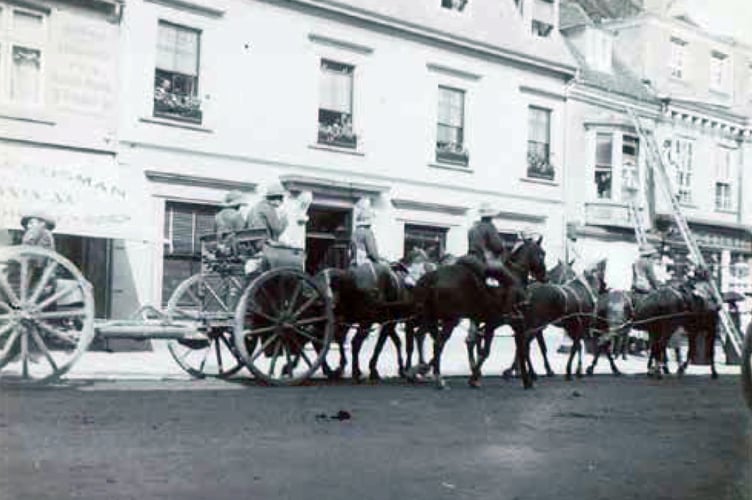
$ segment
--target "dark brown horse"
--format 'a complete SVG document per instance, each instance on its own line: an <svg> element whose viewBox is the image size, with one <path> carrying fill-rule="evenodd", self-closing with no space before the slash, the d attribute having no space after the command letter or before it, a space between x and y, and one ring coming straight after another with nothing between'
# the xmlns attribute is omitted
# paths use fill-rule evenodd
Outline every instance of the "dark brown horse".
<svg viewBox="0 0 752 500"><path fill-rule="evenodd" d="M446 385L441 375L440 361L443 348L459 322L465 318L476 324L484 324L483 342L476 362L474 358L475 345L467 344L471 372L470 385L478 386L482 365L490 351L494 330L503 324L509 324L515 332L515 340L520 358L526 360L526 345L521 315L507 307L510 302L507 294L515 294L515 299L520 293L520 288L512 286L489 287L485 282L483 270L474 266L472 261L461 258L455 264L443 266L423 276L415 287L414 296L419 325L427 329L433 340L433 358L428 364L432 367L437 386L442 389ZM527 285L529 273L542 282L546 279L545 255L540 238L536 240L529 239L519 242L506 259L507 268L515 275L520 287ZM521 371L524 388L533 386L524 365Z"/></svg>
<svg viewBox="0 0 752 500"><path fill-rule="evenodd" d="M605 286L603 266L599 264L592 270L585 271L582 276L575 276L562 284L534 283L527 290L526 306L523 308L525 329L530 341L546 327L551 325L563 328L573 343L566 369L566 379L571 380L573 358L576 354L578 358L576 373L578 377L582 376L582 343L587 337L594 324L598 295ZM518 368L519 364L514 364L504 372L505 377ZM515 357L519 359L519 354Z"/></svg>

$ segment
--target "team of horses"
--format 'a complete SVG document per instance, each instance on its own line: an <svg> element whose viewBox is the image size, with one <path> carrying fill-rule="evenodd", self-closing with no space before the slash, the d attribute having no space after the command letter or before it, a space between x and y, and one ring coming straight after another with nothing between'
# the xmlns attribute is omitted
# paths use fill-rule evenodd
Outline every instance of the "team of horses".
<svg viewBox="0 0 752 500"><path fill-rule="evenodd" d="M334 338L339 346L340 361L336 368L323 364L324 374L332 379L342 377L347 363L345 346L351 327L357 327L351 342L352 376L357 382L363 379L359 357L363 342L376 324L378 336L369 365L370 379L380 379L376 364L386 342L390 338L396 349L399 374L411 380L431 370L438 388L447 386L441 374L442 351L462 319L470 322L466 342L470 372L469 385L479 387L484 363L489 356L496 328L507 324L513 332L515 353L511 366L503 372L505 377L518 373L524 388L530 388L537 376L530 360L530 345L535 339L540 346L546 374L553 375L542 332L549 324L562 328L573 342L565 372L567 379L571 379L573 359L577 356L576 376L582 376L582 352L585 342L591 342L595 359L586 371L591 374L600 354L607 356L614 374L620 374L612 355L614 348L627 344L630 328L648 332L652 364L647 375L660 378L667 369L665 353L669 339L680 327L686 332L689 344L688 358L678 369L681 374L690 360L703 358L710 366L713 377L717 376L713 362L714 341L718 322L718 310L691 293L688 286L666 286L638 298L628 291L609 290L604 278L606 263L600 263L581 274L574 273L570 266L561 262L551 270L546 270L542 238L519 240L504 259L513 283L488 284L482 267L476 260L464 257L431 264L418 252L412 256L422 256L418 282L408 285L417 267L410 257L404 262L374 265L375 289L360 289L353 269L326 269L315 276L333 299L337 325ZM432 340L433 352L428 362L424 357L423 342L427 335ZM397 324L403 324L407 349L403 360L401 340L397 332ZM418 364L411 364L415 343L418 347Z"/></svg>

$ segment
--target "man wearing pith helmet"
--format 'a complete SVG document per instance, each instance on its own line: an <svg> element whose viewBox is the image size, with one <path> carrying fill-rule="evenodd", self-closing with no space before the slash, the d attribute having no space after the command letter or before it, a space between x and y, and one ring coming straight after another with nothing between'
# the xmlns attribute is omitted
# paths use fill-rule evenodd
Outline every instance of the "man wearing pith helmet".
<svg viewBox="0 0 752 500"><path fill-rule="evenodd" d="M227 193L222 204L223 208L215 216L218 246L224 250L235 252L236 248L235 232L239 231L245 228L245 220L239 211L240 207L247 203L245 195L236 189Z"/></svg>
<svg viewBox="0 0 752 500"><path fill-rule="evenodd" d="M489 203L483 201L478 210L480 219L474 223L468 232L468 254L483 263L488 275L507 285L515 282L514 278L503 263L505 251L504 243L492 221L497 211L493 209Z"/></svg>
<svg viewBox="0 0 752 500"><path fill-rule="evenodd" d="M45 211L38 209L33 209L24 213L21 219L21 224L25 231L22 240L22 245L38 246L55 252L55 244L52 232L56 225L53 217ZM46 264L46 258L42 257L34 257L29 260L31 269L31 278L32 282L36 281L41 275Z"/></svg>
<svg viewBox="0 0 752 500"><path fill-rule="evenodd" d="M632 287L634 292L638 294L646 294L658 288L661 284L656 276L655 269L655 262L659 255L657 250L652 244L645 244L640 247L638 260L633 265L633 282Z"/></svg>
<svg viewBox="0 0 752 500"><path fill-rule="evenodd" d="M283 186L277 180L267 185L264 199L260 200L251 210L248 215L248 228L261 228L266 229L267 239L277 241L288 225L287 215L279 210L283 202L286 192Z"/></svg>

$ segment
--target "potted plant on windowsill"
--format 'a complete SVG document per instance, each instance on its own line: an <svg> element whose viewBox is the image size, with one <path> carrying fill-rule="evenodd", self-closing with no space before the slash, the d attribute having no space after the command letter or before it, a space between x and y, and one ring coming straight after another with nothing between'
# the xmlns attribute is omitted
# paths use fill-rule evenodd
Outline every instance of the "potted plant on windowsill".
<svg viewBox="0 0 752 500"><path fill-rule="evenodd" d="M555 170L548 160L548 159L536 154L533 152L528 152L527 162L528 166L527 173L528 177L548 180L553 181L555 176Z"/></svg>
<svg viewBox="0 0 752 500"><path fill-rule="evenodd" d="M200 123L202 119L201 101L198 97L167 92L155 93L154 100L154 115L169 118L175 118Z"/></svg>
<svg viewBox="0 0 752 500"><path fill-rule="evenodd" d="M352 127L348 122L338 123L337 122L330 124L320 122L318 132L318 143L340 147L353 149L357 147L357 135L353 132Z"/></svg>
<svg viewBox="0 0 752 500"><path fill-rule="evenodd" d="M453 142L437 142L436 147L436 161L439 162L455 164L466 166L469 161L469 154L464 145Z"/></svg>

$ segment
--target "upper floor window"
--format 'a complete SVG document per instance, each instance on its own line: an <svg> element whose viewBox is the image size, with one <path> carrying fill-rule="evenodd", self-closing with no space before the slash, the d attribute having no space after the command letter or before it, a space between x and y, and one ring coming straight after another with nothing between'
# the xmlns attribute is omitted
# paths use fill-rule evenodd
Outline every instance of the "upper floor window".
<svg viewBox="0 0 752 500"><path fill-rule="evenodd" d="M598 199L612 199L613 189L613 134L609 133L597 133L596 138L595 182Z"/></svg>
<svg viewBox="0 0 752 500"><path fill-rule="evenodd" d="M714 90L725 92L727 91L728 85L729 60L727 55L716 51L711 52L710 65L710 88Z"/></svg>
<svg viewBox="0 0 752 500"><path fill-rule="evenodd" d="M527 176L529 177L553 180L555 174L553 165L551 163L550 145L551 131L551 110L534 106L529 106L528 121Z"/></svg>
<svg viewBox="0 0 752 500"><path fill-rule="evenodd" d="M469 0L441 0L441 7L452 10L463 11L467 4Z"/></svg>
<svg viewBox="0 0 752 500"><path fill-rule="evenodd" d="M357 138L353 130L353 86L354 66L322 59L320 66L319 92L318 129L318 142L341 147L355 148L357 144Z"/></svg>
<svg viewBox="0 0 752 500"><path fill-rule="evenodd" d="M691 204L693 199L692 194L693 166L693 141L686 139L677 139L673 141L673 146L670 151L670 160L675 169L675 176L678 201L683 204Z"/></svg>
<svg viewBox="0 0 752 500"><path fill-rule="evenodd" d="M622 135L622 165L621 184L622 200L626 202L632 199L640 188L638 160L639 154L639 138L629 135Z"/></svg>
<svg viewBox="0 0 752 500"><path fill-rule="evenodd" d="M43 85L44 67L46 15L37 11L11 5L0 3L0 99L25 106L41 105L43 98Z"/></svg>
<svg viewBox="0 0 752 500"><path fill-rule="evenodd" d="M159 20L154 89L154 101L153 112L155 116L159 116L196 122L200 123L202 119L201 102L198 97L199 73L200 31Z"/></svg>
<svg viewBox="0 0 752 500"><path fill-rule="evenodd" d="M531 27L533 35L540 37L548 37L551 33L553 29L553 25L545 22L533 19Z"/></svg>
<svg viewBox="0 0 752 500"><path fill-rule="evenodd" d="M436 161L463 165L468 165L469 156L465 146L464 131L465 91L443 86L439 86L438 110L436 152Z"/></svg>
<svg viewBox="0 0 752 500"><path fill-rule="evenodd" d="M716 151L716 172L715 195L715 206L716 210L733 210L735 206L734 202L735 178L735 171L733 157L733 150L730 148L719 146Z"/></svg>
<svg viewBox="0 0 752 500"><path fill-rule="evenodd" d="M671 76L676 78L683 79L684 77L684 70L686 62L686 48L687 42L675 37L671 37L671 49L669 65Z"/></svg>

